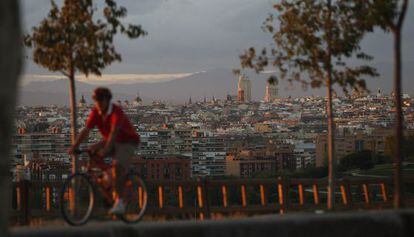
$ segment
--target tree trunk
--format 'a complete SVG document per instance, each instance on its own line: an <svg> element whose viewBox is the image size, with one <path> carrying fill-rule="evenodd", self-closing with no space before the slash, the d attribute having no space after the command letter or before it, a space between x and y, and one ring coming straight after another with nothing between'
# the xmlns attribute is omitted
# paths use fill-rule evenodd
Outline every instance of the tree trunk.
<svg viewBox="0 0 414 237"><path fill-rule="evenodd" d="M328 8L328 18L326 33L327 31L327 76L326 80L327 92L327 102L326 107L328 123L328 176L328 188L327 207L330 211L334 208L335 202L335 176L336 160L334 154L334 118L332 104L332 78L331 45L331 0L328 0L327 4Z"/></svg>
<svg viewBox="0 0 414 237"><path fill-rule="evenodd" d="M18 84L18 80L21 67L21 37L20 26L19 1L13 0L4 0L0 2L0 60L0 71L1 75L0 80L0 197L1 203L0 210L0 236L8 236L8 217L10 206L10 165L9 161L10 157L11 137L13 133L12 129L14 124L14 118Z"/></svg>
<svg viewBox="0 0 414 237"><path fill-rule="evenodd" d="M76 99L75 78L73 70L71 70L69 79L70 85L70 99L71 119L71 141L72 145L76 143L75 142L77 137L77 112ZM74 155L72 155L72 174L76 173L77 169L77 157L74 153Z"/></svg>
<svg viewBox="0 0 414 237"><path fill-rule="evenodd" d="M335 199L335 177L336 161L334 151L334 118L332 104L332 78L328 75L331 73L328 73L327 84L327 106L328 128L328 157L328 190L327 209L334 209Z"/></svg>
<svg viewBox="0 0 414 237"><path fill-rule="evenodd" d="M393 167L394 199L394 208L400 208L404 206L404 187L402 171L402 162L401 145L403 137L403 119L402 108L401 93L402 95L401 86L401 72L402 68L401 61L401 29L394 30L394 105L396 110L395 139L395 147L393 157Z"/></svg>

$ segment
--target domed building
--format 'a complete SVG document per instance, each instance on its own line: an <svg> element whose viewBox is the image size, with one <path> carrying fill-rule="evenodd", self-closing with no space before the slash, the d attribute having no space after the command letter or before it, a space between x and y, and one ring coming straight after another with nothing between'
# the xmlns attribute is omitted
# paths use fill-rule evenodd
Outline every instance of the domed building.
<svg viewBox="0 0 414 237"><path fill-rule="evenodd" d="M137 95L133 102L134 107L135 106L139 106L142 105L142 100L140 96L139 97L139 92L137 92Z"/></svg>

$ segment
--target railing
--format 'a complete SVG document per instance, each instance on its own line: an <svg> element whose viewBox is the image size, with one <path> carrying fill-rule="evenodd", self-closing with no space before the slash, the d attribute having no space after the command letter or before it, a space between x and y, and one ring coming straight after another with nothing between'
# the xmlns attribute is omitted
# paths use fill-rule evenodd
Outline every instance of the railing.
<svg viewBox="0 0 414 237"><path fill-rule="evenodd" d="M161 217L175 219L217 219L227 215L253 215L269 213L278 213L282 214L288 212L324 210L326 206L326 193L327 181L315 179L236 179L221 180L209 179L197 179L199 180L175 181L147 181L148 197L148 205L146 216ZM61 182L22 181L13 184L12 201L12 217L15 223L26 224L39 218L55 218L60 217L59 206L59 196L62 184ZM342 179L336 181L336 190L335 194L337 210L360 209L383 209L391 207L392 196L390 179ZM404 179L408 186L414 183L414 177ZM407 196L407 205L411 207L414 201L411 196Z"/></svg>

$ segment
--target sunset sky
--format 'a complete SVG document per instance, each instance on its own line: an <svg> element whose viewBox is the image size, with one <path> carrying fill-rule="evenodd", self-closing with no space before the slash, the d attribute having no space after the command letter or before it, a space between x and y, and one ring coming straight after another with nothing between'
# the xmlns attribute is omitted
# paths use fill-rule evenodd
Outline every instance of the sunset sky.
<svg viewBox="0 0 414 237"><path fill-rule="evenodd" d="M132 40L118 38L115 45L123 57L122 63L114 63L104 73L117 75L110 76L111 80L122 80L126 78L138 80L154 81L176 79L188 74L218 68L234 68L238 66L238 55L251 46L261 47L268 46L271 41L270 35L262 31L260 27L262 23L272 9L273 0L146 0L122 0L118 3L128 8L128 16L125 20L126 23L140 24L149 32L148 36L142 39ZM362 44L364 50L375 57L372 64L385 72L386 76L391 75L392 63L392 37L379 30L374 34L368 35ZM405 80L409 82L414 72L412 65L414 65L414 4L411 4L405 22L403 36L403 53ZM22 0L22 6L23 18L26 32L46 15L50 7L50 0ZM35 66L29 58L26 65L26 79L43 79L37 75L49 73ZM102 5L103 1L98 1L98 6Z"/></svg>

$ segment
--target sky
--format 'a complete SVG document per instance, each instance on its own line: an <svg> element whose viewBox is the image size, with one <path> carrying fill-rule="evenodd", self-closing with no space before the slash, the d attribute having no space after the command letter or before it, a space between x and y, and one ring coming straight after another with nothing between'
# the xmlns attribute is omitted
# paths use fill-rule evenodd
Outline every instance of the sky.
<svg viewBox="0 0 414 237"><path fill-rule="evenodd" d="M128 15L124 22L142 25L149 34L145 38L134 40L117 37L115 43L116 47L122 55L123 59L122 63L114 63L105 70L105 74L113 74L112 78L122 80L126 78L154 82L179 78L189 74L217 68L227 68L232 69L239 66L238 56L246 49L252 46L260 48L267 46L271 43L271 36L260 29L262 23L269 13L273 11L272 6L277 0L119 0L118 3L126 7L128 11ZM392 64L392 36L379 30L367 36L362 43L363 50L374 56L373 64L378 67L390 68ZM25 32L29 30L45 16L50 8L50 0L22 0L22 13ZM411 69L414 64L414 2L410 3L403 31L403 54L404 66ZM29 59L26 63L25 79L42 79L42 74L47 74L47 71L36 66ZM97 0L98 6L103 4L103 0Z"/></svg>

